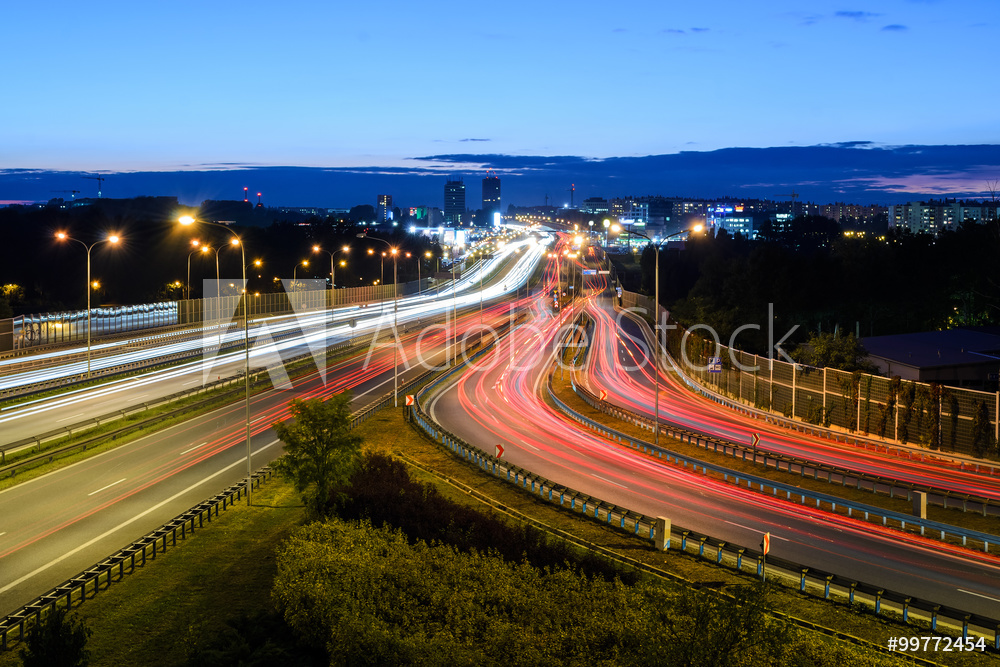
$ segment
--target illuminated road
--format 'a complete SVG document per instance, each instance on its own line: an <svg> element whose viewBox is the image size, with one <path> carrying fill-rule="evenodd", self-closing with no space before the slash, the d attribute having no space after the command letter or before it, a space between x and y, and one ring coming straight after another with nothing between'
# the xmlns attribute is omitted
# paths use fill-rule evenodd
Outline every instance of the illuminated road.
<svg viewBox="0 0 1000 667"><path fill-rule="evenodd" d="M208 381L235 375L244 369L244 350L236 351L183 363L173 367L25 403L0 407L0 445L15 442L178 392L194 389ZM278 355L286 359L363 335L387 335L393 325L392 305L390 301L382 307L361 308L356 306L336 310L334 314L310 312L301 315L266 318L259 323L272 337L279 332L291 332L291 336L267 346L265 339L251 337L251 370L274 364ZM455 288L400 299L398 319L401 326L450 318L454 309L460 310L480 306L479 282L483 275L499 272L493 279L484 283L483 298L486 303L518 291L537 265L539 251L545 244L518 242L509 244L493 258L458 281ZM64 377L79 372L80 361L75 360L63 366L1 377L8 385L45 378ZM177 350L171 345L134 352L153 359ZM200 351L201 339L183 343ZM116 357L108 356L105 361L110 364ZM242 340L242 332L231 334Z"/></svg>
<svg viewBox="0 0 1000 667"><path fill-rule="evenodd" d="M540 396L565 316L552 318L539 298L532 306L534 317L528 325L518 329L508 343L483 360L478 370L465 373L434 394L425 407L430 415L450 431L490 452L500 442L510 463L589 495L650 516L667 516L676 524L731 542L755 549L764 531L772 533L772 553L779 557L900 592L986 615L994 615L1000 598L997 587L1000 563L995 557L968 551L769 497L659 463L586 432L544 404Z"/></svg>
<svg viewBox="0 0 1000 667"><path fill-rule="evenodd" d="M246 478L245 406L239 402L0 492L0 614L7 614L230 485ZM382 345L367 359L367 350L328 369L325 383L317 371L295 382L293 389L268 391L251 398L253 469L261 467L281 453L270 424L286 417L289 399L322 397L352 388L357 409L393 390L393 348ZM427 367L444 365L446 337L440 328L401 336L405 369L400 371L401 383L424 372ZM510 319L510 303L486 308L483 318L485 326L503 327ZM460 317L458 330L475 333L481 316L476 312Z"/></svg>
<svg viewBox="0 0 1000 667"><path fill-rule="evenodd" d="M1000 478L930 462L924 462L878 453L778 427L725 408L685 388L675 371L660 369L659 419L709 435L748 444L753 433L760 433L760 449L802 458L816 462L962 494L968 494L1000 500ZM607 401L653 419L653 394L652 333L646 324L615 312L610 298L594 298L586 311L594 321L594 340L587 361L584 384L596 394L601 388L608 392Z"/></svg>

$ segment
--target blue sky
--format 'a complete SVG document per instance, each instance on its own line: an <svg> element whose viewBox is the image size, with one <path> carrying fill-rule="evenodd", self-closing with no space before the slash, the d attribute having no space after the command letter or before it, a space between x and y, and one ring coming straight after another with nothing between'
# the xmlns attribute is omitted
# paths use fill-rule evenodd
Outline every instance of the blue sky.
<svg viewBox="0 0 1000 667"><path fill-rule="evenodd" d="M236 166L413 167L413 157L465 154L524 156L634 157L737 147L789 147L867 140L883 146L911 145L1000 144L1000 86L992 85L1000 3L995 0L894 0L819 2L502 2L202 2L7 3L0 26L0 59L5 65L0 113L0 168L109 172L220 169ZM453 162L420 161L422 168L456 170Z"/></svg>

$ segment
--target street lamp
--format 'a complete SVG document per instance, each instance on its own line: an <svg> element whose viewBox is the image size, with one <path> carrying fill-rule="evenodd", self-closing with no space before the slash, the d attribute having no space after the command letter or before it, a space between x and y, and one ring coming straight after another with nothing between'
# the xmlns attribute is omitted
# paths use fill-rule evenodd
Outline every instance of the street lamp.
<svg viewBox="0 0 1000 667"><path fill-rule="evenodd" d="M249 302L248 293L246 289L247 283L245 253L244 246L235 232L227 226L213 221L199 221L203 224L215 225L224 229L232 235L233 244L239 246L241 251L244 289L243 296L244 333L245 353L244 357L245 395L245 418L247 462L247 477L246 481L247 503L251 505L252 481L251 421L250 416L250 377L249 372L250 368L249 327L249 314L248 310ZM184 215L178 219L179 224L187 226L197 222L192 216Z"/></svg>
<svg viewBox="0 0 1000 667"><path fill-rule="evenodd" d="M190 278L191 256L203 250L199 240L192 239L191 244L194 249L189 254L187 260L187 278L185 299L190 300Z"/></svg>
<svg viewBox="0 0 1000 667"><path fill-rule="evenodd" d="M97 244L104 243L117 244L121 240L119 236L112 234L103 239L96 241L88 246L85 242L69 236L65 232L60 232L55 235L58 240L72 241L81 244L86 249L87 257L87 265L86 263L87 277L86 283L87 289L87 378L91 378L91 291L93 287L91 277L91 251Z"/></svg>
<svg viewBox="0 0 1000 667"><path fill-rule="evenodd" d="M295 265L293 269L293 278L291 286L292 291L294 291L297 278L297 270L298 266L308 267L309 263L309 260L303 260Z"/></svg>
<svg viewBox="0 0 1000 667"><path fill-rule="evenodd" d="M341 249L333 251L328 251L322 248L318 245L314 245L312 248L314 253L324 252L330 256L331 276L331 290L335 289L335 260L334 258L336 254L342 252L346 253L350 251L350 246L344 245Z"/></svg>
<svg viewBox="0 0 1000 667"><path fill-rule="evenodd" d="M659 246L674 237L691 232L699 233L702 229L702 224L697 224L692 227L667 236L655 243L647 236L638 232L631 231L628 233L647 239L653 247L655 255L654 290L654 336L656 343L656 351L654 361L654 444L658 445L659 423L658 399L659 395L659 360L660 356L659 335L656 330L659 325L659 285L658 270Z"/></svg>
<svg viewBox="0 0 1000 667"><path fill-rule="evenodd" d="M396 342L396 334L398 311L397 257L398 249L394 247L387 241L380 238L368 236L367 233L359 233L356 238L375 240L386 244L392 254L393 262L393 285L394 289L393 330L394 374L394 387L393 391L394 407L398 407L398 354ZM383 251L382 255L384 263L385 254ZM369 253L373 254L373 250L369 249Z"/></svg>

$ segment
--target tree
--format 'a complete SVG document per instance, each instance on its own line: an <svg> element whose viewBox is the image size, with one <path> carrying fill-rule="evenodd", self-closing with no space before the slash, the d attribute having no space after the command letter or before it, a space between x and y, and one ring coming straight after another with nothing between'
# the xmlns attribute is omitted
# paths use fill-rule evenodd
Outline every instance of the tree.
<svg viewBox="0 0 1000 667"><path fill-rule="evenodd" d="M293 420L272 424L275 432L285 445L285 454L275 461L273 467L278 473L292 481L310 511L318 515L326 515L331 507L334 492L346 485L360 459L362 438L350 431L350 414L351 392L343 392L327 399L293 400L289 406Z"/></svg>
<svg viewBox="0 0 1000 667"><path fill-rule="evenodd" d="M68 610L64 608L56 608L41 622L32 626L27 635L26 645L18 653L24 667L82 667L89 664L90 653L85 647L91 632L76 616L67 618Z"/></svg>
<svg viewBox="0 0 1000 667"><path fill-rule="evenodd" d="M875 366L867 360L867 352L859 339L852 334L842 336L825 332L820 334L810 333L808 341L797 348L793 355L796 360L804 364L820 368L825 367L851 372L858 371L872 373L877 370Z"/></svg>

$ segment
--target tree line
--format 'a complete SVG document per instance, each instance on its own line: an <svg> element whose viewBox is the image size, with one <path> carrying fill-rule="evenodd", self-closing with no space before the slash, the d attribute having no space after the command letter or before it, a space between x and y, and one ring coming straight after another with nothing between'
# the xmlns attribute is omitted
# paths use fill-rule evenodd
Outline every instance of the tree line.
<svg viewBox="0 0 1000 667"><path fill-rule="evenodd" d="M776 341L795 324L800 326L787 348L806 342L809 332L844 335L850 333L864 337L944 329L956 326L1000 325L1000 264L995 259L1000 249L1000 234L996 223L976 224L969 222L935 236L891 230L883 236L845 236L831 219L799 218L787 233L768 231L757 241L720 231L717 236L692 235L683 249L660 250L660 300L676 320L687 326L700 323L712 326L726 340L741 324L760 323L760 331L743 331L737 339L741 349L759 354L768 354L768 304L774 304ZM639 273L630 287L652 295L654 291L654 250L648 246L642 253Z"/></svg>

